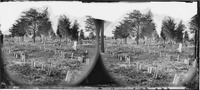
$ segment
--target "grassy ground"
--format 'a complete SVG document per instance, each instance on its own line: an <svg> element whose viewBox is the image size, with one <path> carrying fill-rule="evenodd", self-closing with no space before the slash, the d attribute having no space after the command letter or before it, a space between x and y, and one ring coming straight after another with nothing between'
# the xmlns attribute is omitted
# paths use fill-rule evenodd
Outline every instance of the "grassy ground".
<svg viewBox="0 0 200 90"><path fill-rule="evenodd" d="M183 53L178 53L177 51L178 45L168 45L164 50L162 47L158 47L158 43L153 43L148 47L140 42L140 45L136 45L136 43L132 40L128 40L128 44L112 44L117 41L111 40L105 40L105 44L106 52L103 56L103 60L106 67L108 71L113 77L117 81L123 86L140 87L154 87L173 86L172 82L175 74L181 75L180 80L182 79L182 75L187 72L190 66L183 63L184 59L192 59L191 55L194 51L194 47L183 47ZM68 70L72 71L72 80L76 79L77 74L81 74L81 70L86 66L85 63L80 62L77 57L82 56L85 51L88 50L88 57L94 56L95 45L94 41L90 41L91 45L86 44L78 46L78 50L74 51L72 48L73 43L68 43L67 46L63 40L61 44L59 44L59 40L47 40L44 50L43 44L37 40L36 43L33 43L32 40L27 40L25 44L25 42L20 42L15 39L5 39L4 44L4 48L3 46L5 57L5 61L7 64L7 69L18 76L21 80L25 81L31 84L38 84L42 86L51 86L55 85L59 86L65 80L66 76ZM153 67L159 67L159 74L157 79L153 78L153 74L149 74L146 69L150 66ZM27 54L26 62L29 62L29 64L17 64L17 62L22 62L21 57L15 58L14 54L23 52ZM127 67L127 62L124 60L119 60L118 55L122 55L125 54L130 55L131 66ZM38 62L40 63L36 65L44 64L44 69L33 67L31 64L32 61ZM142 70L138 71L136 69L135 63L139 63L143 65ZM71 59L70 56L73 51L75 58ZM59 52L65 53L65 58L62 57ZM110 51L116 54L109 54ZM179 54L179 61L176 60Z"/></svg>

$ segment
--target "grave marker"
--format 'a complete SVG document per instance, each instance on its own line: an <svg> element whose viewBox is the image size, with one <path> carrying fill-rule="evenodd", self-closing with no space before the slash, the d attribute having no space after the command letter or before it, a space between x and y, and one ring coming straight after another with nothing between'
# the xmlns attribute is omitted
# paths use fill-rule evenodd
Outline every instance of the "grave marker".
<svg viewBox="0 0 200 90"><path fill-rule="evenodd" d="M147 72L151 74L152 72L152 67L148 67L148 71Z"/></svg>
<svg viewBox="0 0 200 90"><path fill-rule="evenodd" d="M139 63L137 61L136 66L137 71L139 71Z"/></svg>
<svg viewBox="0 0 200 90"><path fill-rule="evenodd" d="M155 71L154 76L155 80L158 76L158 71L159 73L158 67L155 67Z"/></svg>
<svg viewBox="0 0 200 90"><path fill-rule="evenodd" d="M34 61L33 63L33 67L36 67L36 62Z"/></svg>
<svg viewBox="0 0 200 90"><path fill-rule="evenodd" d="M188 59L184 59L184 63L187 65L189 65L189 60Z"/></svg>
<svg viewBox="0 0 200 90"><path fill-rule="evenodd" d="M33 69L35 66L35 62L31 60L31 65Z"/></svg>
<svg viewBox="0 0 200 90"><path fill-rule="evenodd" d="M26 57L25 59L25 54L23 53L21 53L21 57L22 61L26 62L25 61Z"/></svg>
<svg viewBox="0 0 200 90"><path fill-rule="evenodd" d="M175 85L177 85L179 81L179 77L180 78L176 73L175 75L172 83Z"/></svg>
<svg viewBox="0 0 200 90"><path fill-rule="evenodd" d="M128 64L129 65L131 65L130 57L128 57L127 56L126 61Z"/></svg>
<svg viewBox="0 0 200 90"><path fill-rule="evenodd" d="M66 76L65 80L66 82L70 82L71 80L72 75L70 70L68 70Z"/></svg>
<svg viewBox="0 0 200 90"><path fill-rule="evenodd" d="M87 58L86 61L86 65L89 65L89 58Z"/></svg>
<svg viewBox="0 0 200 90"><path fill-rule="evenodd" d="M83 64L83 57L78 57L78 61L82 62Z"/></svg>
<svg viewBox="0 0 200 90"><path fill-rule="evenodd" d="M76 52L77 49L77 41L74 41L74 45L72 47Z"/></svg>
<svg viewBox="0 0 200 90"><path fill-rule="evenodd" d="M14 54L14 55L17 60L19 58L19 54L17 53Z"/></svg>
<svg viewBox="0 0 200 90"><path fill-rule="evenodd" d="M51 69L49 67L48 70L47 74L50 75L51 73Z"/></svg>
<svg viewBox="0 0 200 90"><path fill-rule="evenodd" d="M177 57L177 61L179 61L180 57L179 59L179 54Z"/></svg>
<svg viewBox="0 0 200 90"><path fill-rule="evenodd" d="M119 57L120 61L124 60L123 59L122 56Z"/></svg>
<svg viewBox="0 0 200 90"><path fill-rule="evenodd" d="M139 70L142 70L142 64L139 64Z"/></svg>
<svg viewBox="0 0 200 90"><path fill-rule="evenodd" d="M112 54L114 57L115 53L115 52L113 52Z"/></svg>
<svg viewBox="0 0 200 90"><path fill-rule="evenodd" d="M10 55L11 51L11 50L9 50L8 52Z"/></svg>

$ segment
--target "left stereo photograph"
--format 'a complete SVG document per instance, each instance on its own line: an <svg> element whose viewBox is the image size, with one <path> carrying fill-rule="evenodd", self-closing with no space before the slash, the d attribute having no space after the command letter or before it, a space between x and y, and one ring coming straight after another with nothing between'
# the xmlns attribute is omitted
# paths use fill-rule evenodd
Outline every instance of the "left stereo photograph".
<svg viewBox="0 0 200 90"><path fill-rule="evenodd" d="M42 2L7 2L5 3L0 3L3 8L0 9L4 13L1 13L1 35L2 47L1 45L3 63L5 72L8 76L10 81L16 82L15 84L22 84L29 87L31 86L44 87L60 87L70 85L76 85L89 72L95 57L96 52L96 28L94 22L93 17L89 15L83 14L76 5L82 3L57 2L58 3ZM3 81L2 84L6 84Z"/></svg>

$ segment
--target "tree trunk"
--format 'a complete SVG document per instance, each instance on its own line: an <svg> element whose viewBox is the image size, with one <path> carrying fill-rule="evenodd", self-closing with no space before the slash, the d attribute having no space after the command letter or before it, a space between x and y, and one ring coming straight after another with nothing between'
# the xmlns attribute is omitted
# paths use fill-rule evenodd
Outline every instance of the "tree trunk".
<svg viewBox="0 0 200 90"><path fill-rule="evenodd" d="M136 43L137 41L137 45L139 45L139 40L137 38Z"/></svg>
<svg viewBox="0 0 200 90"><path fill-rule="evenodd" d="M35 44L36 39L35 41L36 35L36 26L37 28L36 22L34 27L33 34L33 41Z"/></svg>
<svg viewBox="0 0 200 90"><path fill-rule="evenodd" d="M140 36L139 31L139 26L138 24L137 35L136 39L137 38L136 40L138 46L139 44L139 40Z"/></svg>
<svg viewBox="0 0 200 90"><path fill-rule="evenodd" d="M101 52L104 53L105 52L104 43L104 23L101 23Z"/></svg>
<svg viewBox="0 0 200 90"><path fill-rule="evenodd" d="M137 35L135 40L136 40L137 45L139 45L139 36Z"/></svg>

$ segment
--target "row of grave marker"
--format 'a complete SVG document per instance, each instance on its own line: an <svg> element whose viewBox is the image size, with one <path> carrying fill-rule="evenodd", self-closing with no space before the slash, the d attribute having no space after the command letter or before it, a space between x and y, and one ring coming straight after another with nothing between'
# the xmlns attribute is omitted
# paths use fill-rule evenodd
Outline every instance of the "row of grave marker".
<svg viewBox="0 0 200 90"><path fill-rule="evenodd" d="M147 73L150 73L151 75L153 73L153 75L154 78L157 78L159 73L158 67L148 67L147 69ZM126 63L128 63L128 66L131 66L130 57L125 54L123 54L123 56L118 55L117 58L121 61L122 61L124 57ZM179 81L180 77L177 73L176 75L175 73L174 78L172 83L175 85L177 85ZM138 71L142 70L142 64L136 63L136 67L137 71ZM189 60L188 59L184 59L184 63L188 65L189 64ZM180 57L178 54L177 59L178 62L180 58ZM108 52L108 53L113 55L116 53ZM166 55L168 59L169 57L168 53L167 55ZM153 69L155 70L154 73L153 72L152 73ZM160 55L161 57L161 54Z"/></svg>
<svg viewBox="0 0 200 90"><path fill-rule="evenodd" d="M127 54L123 54L121 55L117 55L117 57L121 62L124 58L124 60L130 62L130 56L127 56ZM172 57L168 54L166 54L164 55L166 59L170 60L171 58ZM188 59L184 59L183 62L187 65L189 65L189 60ZM115 52L109 51L107 51L109 55L110 54L114 56L115 54ZM180 60L180 55L177 55L176 61L180 61L181 59ZM160 51L160 56L163 56L161 53ZM106 50L107 50L107 49L106 48ZM125 58L126 57L128 58Z"/></svg>

